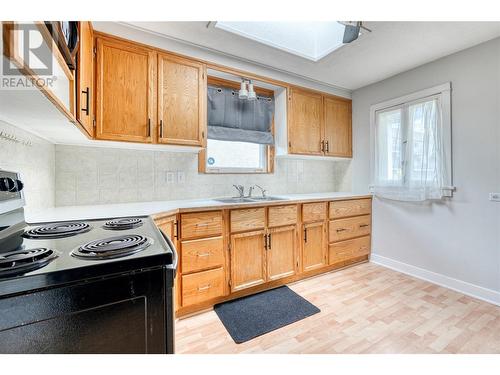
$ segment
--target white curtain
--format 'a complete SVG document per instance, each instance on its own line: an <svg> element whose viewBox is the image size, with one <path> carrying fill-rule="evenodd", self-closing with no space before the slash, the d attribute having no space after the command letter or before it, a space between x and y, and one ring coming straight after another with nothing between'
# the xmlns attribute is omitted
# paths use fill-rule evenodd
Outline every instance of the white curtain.
<svg viewBox="0 0 500 375"><path fill-rule="evenodd" d="M439 96L419 100L376 112L374 152L374 179L371 191L376 195L384 198L407 201L423 201L443 198L445 189L446 173L445 166L444 143L442 129L442 113Z"/></svg>

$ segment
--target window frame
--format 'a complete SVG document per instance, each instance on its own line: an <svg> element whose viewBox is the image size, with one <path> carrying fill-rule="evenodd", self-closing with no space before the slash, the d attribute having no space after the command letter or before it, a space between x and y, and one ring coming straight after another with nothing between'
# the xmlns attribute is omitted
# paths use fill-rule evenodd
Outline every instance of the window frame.
<svg viewBox="0 0 500 375"><path fill-rule="evenodd" d="M376 159L375 150L377 119L377 112L398 108L402 108L402 119L408 116L407 110L410 105L432 98L437 98L441 106L441 127L443 138L445 158L446 175L445 178L446 182L443 188L443 196L452 197L455 190L453 183L452 142L451 105L451 81L446 83L422 90L413 93L372 105L370 108L370 153L371 157L370 164L370 191L372 190L375 179L375 163ZM402 128L406 127L408 123L407 119L403 121ZM405 171L403 177L404 182L407 178L407 171ZM408 128L405 132L407 135ZM403 182L402 188L405 186Z"/></svg>
<svg viewBox="0 0 500 375"><path fill-rule="evenodd" d="M265 146L265 154L266 165L264 169L244 168L212 168L207 166L207 156L208 140L206 138L204 148L199 152L198 159L198 169L199 173L210 174L270 174L274 173L275 145L269 145ZM239 82L237 82L213 76L207 76L207 84L224 86L235 90L239 90ZM274 97L274 91L269 89L254 86L254 91L259 95L271 95ZM273 117L271 128L271 132L275 137L275 118Z"/></svg>

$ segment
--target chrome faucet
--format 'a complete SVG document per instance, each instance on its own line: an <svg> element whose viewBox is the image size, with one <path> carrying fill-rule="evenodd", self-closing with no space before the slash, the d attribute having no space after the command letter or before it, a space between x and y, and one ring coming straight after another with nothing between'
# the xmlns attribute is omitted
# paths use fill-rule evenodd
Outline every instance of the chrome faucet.
<svg viewBox="0 0 500 375"><path fill-rule="evenodd" d="M234 186L236 190L237 190L239 194L239 198L243 198L244 196L244 187L243 185L239 185L233 184L233 188Z"/></svg>
<svg viewBox="0 0 500 375"><path fill-rule="evenodd" d="M266 190L260 186L256 184L254 186L260 189L261 191L262 197L265 198L266 198Z"/></svg>

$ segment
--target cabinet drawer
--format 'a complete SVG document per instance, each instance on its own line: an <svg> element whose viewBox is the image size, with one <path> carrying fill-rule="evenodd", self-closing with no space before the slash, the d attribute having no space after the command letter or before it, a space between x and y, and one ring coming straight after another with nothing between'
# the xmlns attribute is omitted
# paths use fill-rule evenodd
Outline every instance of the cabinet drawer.
<svg viewBox="0 0 500 375"><path fill-rule="evenodd" d="M275 206L269 208L268 219L268 226L271 227L290 225L296 224L297 220L297 205L288 205L284 206Z"/></svg>
<svg viewBox="0 0 500 375"><path fill-rule="evenodd" d="M368 254L370 253L370 236L367 236L359 238L337 242L329 245L329 263L332 264Z"/></svg>
<svg viewBox="0 0 500 375"><path fill-rule="evenodd" d="M222 266L224 262L223 247L223 240L221 236L216 238L203 239L187 241L182 241L181 246L181 256L182 262L181 261L182 273L187 273L215 267Z"/></svg>
<svg viewBox="0 0 500 375"><path fill-rule="evenodd" d="M318 221L326 219L327 207L327 202L319 202L317 203L309 203L303 204L302 209L302 218L303 222L309 222Z"/></svg>
<svg viewBox="0 0 500 375"><path fill-rule="evenodd" d="M265 227L265 208L255 208L232 210L231 213L231 232L235 232L248 231L252 230L261 229Z"/></svg>
<svg viewBox="0 0 500 375"><path fill-rule="evenodd" d="M182 276L182 305L185 306L196 304L224 295L224 272L223 267L212 270L204 271Z"/></svg>
<svg viewBox="0 0 500 375"><path fill-rule="evenodd" d="M185 239L194 238L216 236L222 234L222 216L221 211L212 211L210 212L203 212L184 214L181 215L181 238Z"/></svg>
<svg viewBox="0 0 500 375"><path fill-rule="evenodd" d="M329 224L329 242L333 242L351 238L358 237L370 234L371 230L371 215L362 216L344 219L332 220Z"/></svg>
<svg viewBox="0 0 500 375"><path fill-rule="evenodd" d="M332 219L361 215L367 215L371 214L371 199L360 199L358 200L336 201L330 202L329 211L329 218Z"/></svg>

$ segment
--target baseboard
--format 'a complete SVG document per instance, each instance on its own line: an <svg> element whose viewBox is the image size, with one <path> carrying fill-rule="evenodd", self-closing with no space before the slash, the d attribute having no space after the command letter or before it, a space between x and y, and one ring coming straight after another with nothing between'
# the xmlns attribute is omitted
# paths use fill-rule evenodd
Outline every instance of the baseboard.
<svg viewBox="0 0 500 375"><path fill-rule="evenodd" d="M370 262L421 279L450 289L478 299L500 306L500 292L496 291L450 277L398 261L375 254L371 253Z"/></svg>

